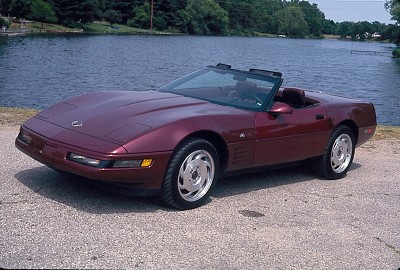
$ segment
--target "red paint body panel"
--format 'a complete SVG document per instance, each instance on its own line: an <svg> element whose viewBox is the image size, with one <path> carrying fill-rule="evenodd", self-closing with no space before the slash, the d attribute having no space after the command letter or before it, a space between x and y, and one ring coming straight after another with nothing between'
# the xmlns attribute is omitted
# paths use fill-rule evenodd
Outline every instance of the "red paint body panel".
<svg viewBox="0 0 400 270"><path fill-rule="evenodd" d="M365 142L374 135L376 124L376 115L372 104L340 97L305 91L306 106L292 109L271 98L262 110L258 110L254 103L249 105L249 110L218 104L201 99L157 91L144 91L140 92L105 92L82 95L62 102L42 112L25 122L21 128L20 136L16 140L17 148L33 158L55 169L98 180L132 184L139 188L160 189L171 156L181 142L190 137L199 137L212 141L220 156L222 165L226 172L302 160L322 155L332 131L340 124L348 125L353 131L357 140L357 146ZM153 159L152 166L144 168L115 168L111 166L115 161L140 160L147 158ZM95 167L68 160L69 152L101 161L102 166ZM232 87L216 88L216 98L212 94L212 88L207 87L207 95L217 99L225 91L230 91ZM235 98L227 96L220 99L238 102ZM282 92L272 93L282 100ZM267 111L276 104L274 113ZM268 95L268 89L264 87L264 96ZM246 103L237 103L239 107ZM71 125L76 121L77 125Z"/></svg>
<svg viewBox="0 0 400 270"><path fill-rule="evenodd" d="M159 189L161 186L161 180L163 178L165 167L167 166L171 152L163 152L135 154L123 154L113 153L114 151L103 153L86 149L81 147L62 143L58 141L44 137L22 126L21 131L27 132L32 137L32 141L29 145L18 139L16 141L16 147L21 151L42 163L55 169L82 176L91 179L121 183L133 184L137 188ZM119 160L140 159L152 157L154 161L153 165L148 168L97 168L81 164L73 161L67 160L67 156L70 152L102 160ZM83 138L78 135L77 137Z"/></svg>
<svg viewBox="0 0 400 270"><path fill-rule="evenodd" d="M322 155L329 137L329 122L325 110L322 106L312 106L308 108L294 109L292 114L281 114L275 117L267 113L257 113L256 127L257 133L257 139L254 163L255 166L269 165L300 160L316 156ZM319 120L315 118L318 114L325 118Z"/></svg>

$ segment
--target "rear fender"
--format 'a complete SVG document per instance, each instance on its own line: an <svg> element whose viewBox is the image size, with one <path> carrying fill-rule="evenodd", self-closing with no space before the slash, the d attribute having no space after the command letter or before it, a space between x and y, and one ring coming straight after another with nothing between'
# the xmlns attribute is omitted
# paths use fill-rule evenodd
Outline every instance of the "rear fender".
<svg viewBox="0 0 400 270"><path fill-rule="evenodd" d="M358 103L350 105L330 107L326 110L331 121L332 130L340 125L345 125L349 127L353 132L356 139L356 146L359 146L369 140L374 135L376 128L376 116L375 109L372 103Z"/></svg>

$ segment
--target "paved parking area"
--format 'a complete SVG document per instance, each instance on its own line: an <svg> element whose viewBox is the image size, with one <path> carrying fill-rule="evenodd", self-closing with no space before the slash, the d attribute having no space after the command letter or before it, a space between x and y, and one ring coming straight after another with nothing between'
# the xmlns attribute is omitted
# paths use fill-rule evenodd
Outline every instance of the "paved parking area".
<svg viewBox="0 0 400 270"><path fill-rule="evenodd" d="M1 127L0 132L1 151L0 157L0 268L34 268L161 269L399 269L400 262L400 141L378 141L367 144L357 149L354 163L346 178L333 181L322 180L298 167L249 174L220 180L217 189L209 203L197 209L181 212L166 208L155 198L141 198L130 196L129 190L65 177L38 163L16 150L13 143L18 129Z"/></svg>

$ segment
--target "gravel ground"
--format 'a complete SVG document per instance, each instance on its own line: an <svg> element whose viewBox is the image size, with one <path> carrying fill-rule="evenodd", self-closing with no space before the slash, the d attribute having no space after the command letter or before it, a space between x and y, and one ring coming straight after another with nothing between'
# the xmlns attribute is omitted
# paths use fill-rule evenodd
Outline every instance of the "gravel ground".
<svg viewBox="0 0 400 270"><path fill-rule="evenodd" d="M299 167L275 170L221 179L215 192L209 203L197 209L180 212L166 208L155 198L132 197L128 190L62 176L19 152L13 145L19 128L0 126L1 155L0 160L0 268L19 268L164 269L377 269L400 269L400 140L379 140L368 143L357 149L353 165L346 178L332 181L321 180Z"/></svg>

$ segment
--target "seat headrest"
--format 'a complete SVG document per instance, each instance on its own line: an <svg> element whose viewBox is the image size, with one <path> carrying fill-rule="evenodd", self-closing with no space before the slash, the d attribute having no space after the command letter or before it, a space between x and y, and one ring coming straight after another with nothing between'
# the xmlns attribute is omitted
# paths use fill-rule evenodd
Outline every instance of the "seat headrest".
<svg viewBox="0 0 400 270"><path fill-rule="evenodd" d="M254 82L248 81L238 81L236 84L236 92L238 96L242 96L248 94L250 94L255 95L257 91L257 86Z"/></svg>
<svg viewBox="0 0 400 270"><path fill-rule="evenodd" d="M305 92L302 90L295 88L285 88L283 91L283 100L290 105L294 106L295 107L304 107L305 105Z"/></svg>

